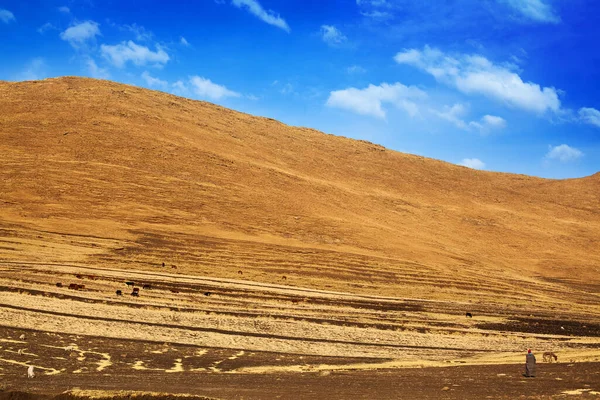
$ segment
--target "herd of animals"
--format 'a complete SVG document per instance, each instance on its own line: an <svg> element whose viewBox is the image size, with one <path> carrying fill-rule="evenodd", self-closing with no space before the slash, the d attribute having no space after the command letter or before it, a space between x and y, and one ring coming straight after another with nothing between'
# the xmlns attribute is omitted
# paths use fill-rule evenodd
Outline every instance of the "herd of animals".
<svg viewBox="0 0 600 400"><path fill-rule="evenodd" d="M139 297L140 292L140 288L136 286L135 282L126 280L125 285L132 290L131 296L135 297ZM557 361L558 359L557 355L553 352L543 352L543 362L550 362ZM85 290L85 285L77 283L70 283L68 288L72 290ZM93 280L97 280L98 276L90 275L85 276L77 273L76 278L82 280L86 278ZM29 366L27 373L29 378L34 378L35 375L33 366ZM145 290L149 290L153 287L149 283L145 283L140 286ZM123 296L123 290L119 289L114 293L118 296ZM468 318L473 318L472 312L466 312L465 316ZM56 286L60 288L64 286L62 282L57 282ZM204 295L209 296L213 293L205 291ZM171 289L171 292L175 293L179 293L177 290ZM25 335L21 335L20 339L25 340ZM242 275L242 272L238 270L238 274ZM166 266L163 262L162 267ZM283 277L284 281L286 278L284 275ZM176 265L171 267L176 268Z"/></svg>

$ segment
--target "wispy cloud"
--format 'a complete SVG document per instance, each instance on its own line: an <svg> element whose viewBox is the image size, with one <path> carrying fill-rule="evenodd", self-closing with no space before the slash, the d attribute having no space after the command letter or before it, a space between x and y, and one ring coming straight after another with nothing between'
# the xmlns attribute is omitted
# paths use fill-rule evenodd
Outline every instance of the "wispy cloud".
<svg viewBox="0 0 600 400"><path fill-rule="evenodd" d="M265 10L257 0L232 0L233 5L239 8L245 8L252 14L266 23L277 27L284 30L289 33L291 30L286 21L278 14L270 10Z"/></svg>
<svg viewBox="0 0 600 400"><path fill-rule="evenodd" d="M132 40L115 45L101 45L101 52L104 57L115 66L121 68L128 62L132 62L135 66L142 66L150 64L159 66L167 63L170 59L169 55L160 47L158 45L156 51L152 51L148 47L136 44Z"/></svg>
<svg viewBox="0 0 600 400"><path fill-rule="evenodd" d="M204 78L199 76L194 76L190 78L191 91L201 98L206 98L215 100L219 100L226 97L241 97L241 94L234 91L230 90L224 86L214 83L209 79Z"/></svg>
<svg viewBox="0 0 600 400"><path fill-rule="evenodd" d="M592 108L585 108L579 108L578 114L581 121L588 124L598 127L600 127L600 111L596 109Z"/></svg>
<svg viewBox="0 0 600 400"><path fill-rule="evenodd" d="M464 118L467 113L468 107L461 103L457 103L450 107L446 106L442 111L431 110L434 114L443 119L450 122L460 129L470 131L475 131L481 134L487 134L494 130L502 129L506 127L506 121L501 117L490 115L485 115L478 121L474 121L466 122Z"/></svg>
<svg viewBox="0 0 600 400"><path fill-rule="evenodd" d="M86 66L91 77L99 79L106 79L110 78L110 75L106 69L102 68L100 68L92 58L88 57L85 61Z"/></svg>
<svg viewBox="0 0 600 400"><path fill-rule="evenodd" d="M549 151L546 155L546 159L553 160L557 160L564 163L578 159L584 155L581 151L575 148L569 146L565 144L561 144L561 145L553 147L549 145Z"/></svg>
<svg viewBox="0 0 600 400"><path fill-rule="evenodd" d="M485 163L480 160L476 158L465 158L457 165L461 165L472 169L476 169L480 170L485 169Z"/></svg>
<svg viewBox="0 0 600 400"><path fill-rule="evenodd" d="M73 25L60 34L61 39L70 43L74 48L78 48L85 44L86 41L92 39L96 36L101 34L99 27L99 24L93 21L86 21Z"/></svg>
<svg viewBox="0 0 600 400"><path fill-rule="evenodd" d="M58 30L58 28L49 22L46 23L38 28L37 31L38 33L43 34L48 31L51 30Z"/></svg>
<svg viewBox="0 0 600 400"><path fill-rule="evenodd" d="M48 75L46 71L47 67L44 58L38 57L31 60L19 74L17 75L15 80L20 81L25 81L40 80L46 78Z"/></svg>
<svg viewBox="0 0 600 400"><path fill-rule="evenodd" d="M127 24L119 26L119 29L130 32L134 35L136 40L141 42L144 41L150 41L153 37L153 33L144 27L134 23L132 24Z"/></svg>
<svg viewBox="0 0 600 400"><path fill-rule="evenodd" d="M523 16L530 20L542 23L559 23L561 20L552 7L547 1L543 0L499 0L502 2L507 4L518 12Z"/></svg>
<svg viewBox="0 0 600 400"><path fill-rule="evenodd" d="M427 95L424 91L414 86L406 86L400 83L391 84L383 83L379 86L371 85L364 89L350 88L331 92L326 104L327 106L331 107L344 109L355 113L385 119L387 113L382 106L383 103L389 103L403 110L411 116L416 116L419 112L419 108L415 101L427 99Z"/></svg>
<svg viewBox="0 0 600 400"><path fill-rule="evenodd" d="M456 56L448 55L437 49L426 46L422 50L410 49L397 53L394 59L399 64L411 65L432 75L439 81L455 87L463 93L472 94L480 94L503 102L511 106L520 108L530 112L543 113L547 111L559 111L561 106L557 89L550 87L542 87L538 84L531 82L524 82L519 75L506 66L494 64L483 56L460 54Z"/></svg>
<svg viewBox="0 0 600 400"><path fill-rule="evenodd" d="M347 73L352 74L359 74L366 73L367 71L366 69L358 65L353 65L347 68Z"/></svg>
<svg viewBox="0 0 600 400"><path fill-rule="evenodd" d="M13 13L10 11L5 9L1 9L0 7L0 21L1 21L8 24L9 23L12 21L16 21L16 20Z"/></svg>
<svg viewBox="0 0 600 400"><path fill-rule="evenodd" d="M182 36L181 38L180 36L180 44L186 47L189 47L190 45L190 44L186 39L186 38Z"/></svg>
<svg viewBox="0 0 600 400"><path fill-rule="evenodd" d="M341 44L347 41L347 37L340 32L335 26L327 25L322 25L320 29L322 40L326 43L331 46L336 46Z"/></svg>
<svg viewBox="0 0 600 400"><path fill-rule="evenodd" d="M71 12L69 7L65 6L62 6L57 9L62 13L69 14L71 13L69 12Z"/></svg>
<svg viewBox="0 0 600 400"><path fill-rule="evenodd" d="M141 76L150 88L151 87L155 87L165 89L168 87L168 82L152 76L146 71L144 71Z"/></svg>

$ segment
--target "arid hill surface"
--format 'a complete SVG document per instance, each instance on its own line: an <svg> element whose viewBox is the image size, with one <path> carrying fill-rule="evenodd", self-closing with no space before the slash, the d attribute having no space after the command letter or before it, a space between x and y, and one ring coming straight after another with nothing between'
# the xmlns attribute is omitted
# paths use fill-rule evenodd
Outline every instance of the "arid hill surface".
<svg viewBox="0 0 600 400"><path fill-rule="evenodd" d="M505 285L512 279L545 279L576 285L600 285L600 175L560 181L517 175L480 171L386 149L374 144L325 134L311 129L287 126L274 120L247 115L207 103L107 81L67 77L34 82L0 83L0 217L2 232L1 261L70 262L125 268L151 269L163 264L177 265L179 272L220 277L240 277L278 283L285 274L287 284L384 295L430 297L434 288L438 296L465 295L471 282L485 285L489 278Z"/></svg>
<svg viewBox="0 0 600 400"><path fill-rule="evenodd" d="M330 135L228 110L214 105L111 82L62 77L38 82L0 83L0 398L35 398L17 392L54 395L70 390L60 398L130 398L129 392L179 393L222 399L456 399L557 398L578 394L586 398L600 394L600 175L561 181L479 171L393 151L373 144ZM536 379L522 377L524 353L530 347L539 358ZM35 368L35 378L27 378L28 368Z"/></svg>

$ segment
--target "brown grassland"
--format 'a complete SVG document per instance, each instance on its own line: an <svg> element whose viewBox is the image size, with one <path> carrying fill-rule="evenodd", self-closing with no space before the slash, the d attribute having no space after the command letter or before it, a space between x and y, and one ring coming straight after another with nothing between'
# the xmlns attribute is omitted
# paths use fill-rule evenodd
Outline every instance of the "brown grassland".
<svg viewBox="0 0 600 400"><path fill-rule="evenodd" d="M69 77L17 83L0 82L0 398L62 397L173 398L173 394L226 399L315 398L457 398L596 398L600 392L600 174L578 179L557 180L474 170L423 157L400 153L371 143L331 135L229 110L220 106L107 81ZM521 377L524 354L529 347L538 355L538 376L529 380ZM558 363L541 363L544 350L557 353ZM139 297L132 296L127 280L139 288ZM27 379L27 366L35 366L36 378Z"/></svg>

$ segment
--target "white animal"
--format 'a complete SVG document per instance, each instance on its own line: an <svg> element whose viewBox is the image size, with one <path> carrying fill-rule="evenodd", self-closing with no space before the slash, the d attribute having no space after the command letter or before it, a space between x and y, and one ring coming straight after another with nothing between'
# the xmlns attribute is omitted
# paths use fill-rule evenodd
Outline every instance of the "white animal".
<svg viewBox="0 0 600 400"><path fill-rule="evenodd" d="M65 351L69 351L69 352L74 350L76 348L72 345L65 347Z"/></svg>
<svg viewBox="0 0 600 400"><path fill-rule="evenodd" d="M28 377L29 378L34 378L35 376L34 370L34 366L29 366L27 371Z"/></svg>
<svg viewBox="0 0 600 400"><path fill-rule="evenodd" d="M19 349L18 352L19 355L22 355L23 353L23 349Z"/></svg>
<svg viewBox="0 0 600 400"><path fill-rule="evenodd" d="M20 335L19 339L21 340L25 340L25 334L21 334L23 335Z"/></svg>

